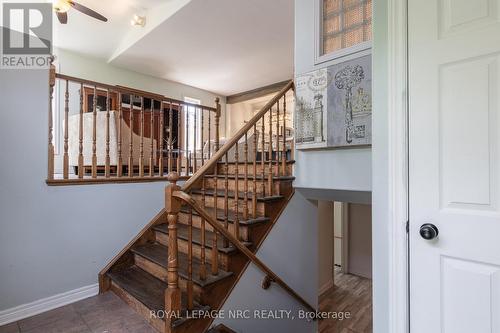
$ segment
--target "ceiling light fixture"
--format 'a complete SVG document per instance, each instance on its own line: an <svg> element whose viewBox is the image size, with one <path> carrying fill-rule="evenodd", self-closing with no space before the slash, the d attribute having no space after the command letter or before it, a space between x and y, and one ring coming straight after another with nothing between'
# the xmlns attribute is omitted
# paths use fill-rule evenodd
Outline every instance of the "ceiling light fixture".
<svg viewBox="0 0 500 333"><path fill-rule="evenodd" d="M139 26L144 27L146 23L146 17L144 16L140 16L136 14L135 14L132 20L131 21L131 25L134 26Z"/></svg>
<svg viewBox="0 0 500 333"><path fill-rule="evenodd" d="M63 13L67 12L71 7L70 3L68 1L64 0L53 0L53 7L56 12Z"/></svg>

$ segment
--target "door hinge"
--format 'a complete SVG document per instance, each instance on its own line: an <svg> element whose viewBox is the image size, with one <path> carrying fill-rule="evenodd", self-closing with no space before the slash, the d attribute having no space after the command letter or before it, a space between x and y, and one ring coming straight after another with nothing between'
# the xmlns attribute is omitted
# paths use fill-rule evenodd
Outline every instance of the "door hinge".
<svg viewBox="0 0 500 333"><path fill-rule="evenodd" d="M409 220L407 220L406 223L406 231L408 235L409 232Z"/></svg>

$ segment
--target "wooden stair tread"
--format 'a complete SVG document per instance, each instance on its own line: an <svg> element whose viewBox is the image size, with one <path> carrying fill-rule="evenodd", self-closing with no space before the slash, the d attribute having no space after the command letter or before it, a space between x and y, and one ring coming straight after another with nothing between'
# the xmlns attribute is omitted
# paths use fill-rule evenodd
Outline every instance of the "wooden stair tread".
<svg viewBox="0 0 500 333"><path fill-rule="evenodd" d="M236 333L236 332L230 329L226 326L222 324L220 324L208 330L207 333Z"/></svg>
<svg viewBox="0 0 500 333"><path fill-rule="evenodd" d="M222 237L218 237L217 242L218 251L229 254L239 251L231 243L228 248L224 248L223 243L224 243ZM179 223L177 225L177 230L178 238L188 241L189 226ZM215 233L211 231L205 230L205 247L211 249L212 247L212 242L215 236ZM201 230L193 226L193 230L192 240L194 244L201 245ZM168 234L168 225L165 223L157 225L152 228L156 231ZM250 246L251 243L241 241L246 246Z"/></svg>
<svg viewBox="0 0 500 333"><path fill-rule="evenodd" d="M165 291L167 288L167 284L141 269L136 266L131 266L131 267L115 272L108 272L107 275L113 282L151 310L156 311L164 310L165 306ZM185 317L187 313L187 295L182 292L181 299L181 316ZM196 302L194 302L194 310L203 311L209 310L209 307L200 305ZM183 318L179 318L172 323L174 327L183 323L187 319Z"/></svg>
<svg viewBox="0 0 500 333"><path fill-rule="evenodd" d="M257 201L260 202L269 202L284 199L284 196L280 195L275 195L271 196L264 196L266 197L257 196ZM205 195L208 196L213 196L213 195L215 191L212 189L205 189ZM204 190L200 189L193 189L191 193L196 194L202 195ZM218 190L217 192L217 196L220 197L225 197L225 190ZM239 190L238 194L238 198L241 199L245 199L245 193ZM228 191L228 197L229 199L233 199L235 194L234 191ZM253 199L254 192L248 192L248 200Z"/></svg>
<svg viewBox="0 0 500 333"><path fill-rule="evenodd" d="M157 243L148 243L143 245L139 245L132 248L132 252L141 256L167 269L168 259L168 247L162 245ZM193 282L199 286L204 287L214 283L232 275L233 273L219 269L219 275L211 275L210 265L205 264L207 275L205 280L200 280L198 272L200 271L201 261L197 258L193 256L192 261L193 274L192 278ZM189 259L187 254L179 252L178 257L179 268L178 272L181 277L187 280L188 278L188 265Z"/></svg>
<svg viewBox="0 0 500 333"><path fill-rule="evenodd" d="M228 179L235 179L237 175L230 174L226 175L226 174L207 174L203 177L208 178L215 178L224 179L227 175ZM291 181L295 180L295 176L272 176L273 180L286 181ZM266 174L263 179L261 175L257 175L255 178L254 176L249 174L247 178L249 180L258 180L262 181L263 180L267 182L268 178ZM244 174L238 174L238 179L242 180L246 179Z"/></svg>

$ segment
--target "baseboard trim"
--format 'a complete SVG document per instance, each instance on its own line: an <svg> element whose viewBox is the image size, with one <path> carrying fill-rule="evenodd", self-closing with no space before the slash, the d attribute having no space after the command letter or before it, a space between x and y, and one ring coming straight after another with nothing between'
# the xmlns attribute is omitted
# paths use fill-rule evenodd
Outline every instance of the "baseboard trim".
<svg viewBox="0 0 500 333"><path fill-rule="evenodd" d="M0 326L4 325L26 318L66 305L76 302L83 299L97 295L99 291L99 287L97 283L92 285L86 286L55 295L32 302L1 311L0 312Z"/></svg>
<svg viewBox="0 0 500 333"><path fill-rule="evenodd" d="M329 281L322 286L319 290L319 294L320 296L322 295L329 290L334 286L334 282L333 279L330 279Z"/></svg>

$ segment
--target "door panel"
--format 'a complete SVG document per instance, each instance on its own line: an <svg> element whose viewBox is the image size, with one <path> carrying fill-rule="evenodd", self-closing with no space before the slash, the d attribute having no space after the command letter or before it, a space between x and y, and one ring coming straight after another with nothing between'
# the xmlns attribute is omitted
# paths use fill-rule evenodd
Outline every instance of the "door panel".
<svg viewBox="0 0 500 333"><path fill-rule="evenodd" d="M419 333L487 333L500 333L500 133L500 80L500 47L499 0L409 0L409 111L410 283L411 332ZM420 226L425 223L433 223L439 230L439 234L434 240L425 240L420 235Z"/></svg>

